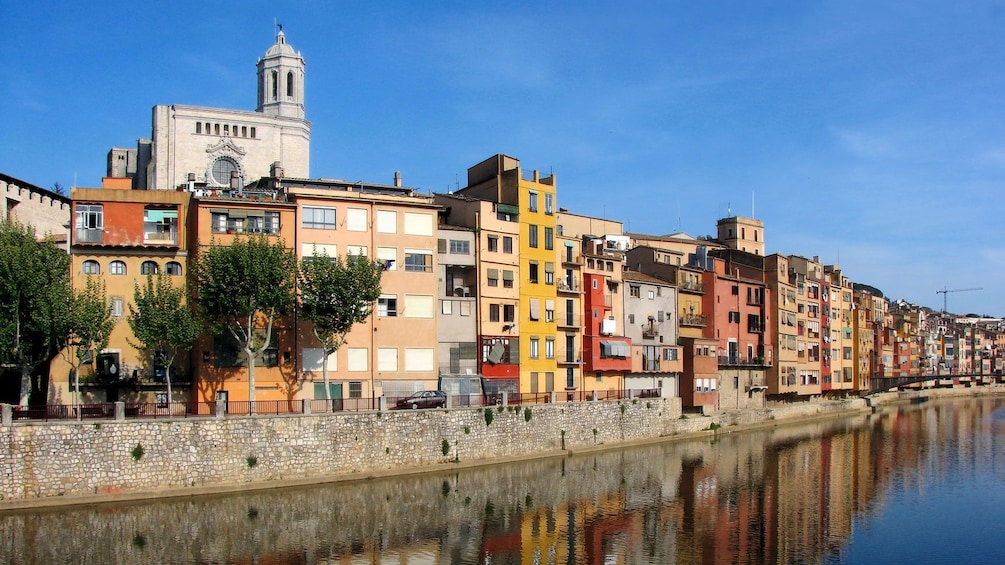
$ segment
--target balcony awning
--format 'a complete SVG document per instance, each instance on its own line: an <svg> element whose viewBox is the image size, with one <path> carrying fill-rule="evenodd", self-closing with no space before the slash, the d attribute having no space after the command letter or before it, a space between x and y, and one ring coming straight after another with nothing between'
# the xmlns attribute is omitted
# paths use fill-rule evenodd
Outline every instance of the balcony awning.
<svg viewBox="0 0 1005 565"><path fill-rule="evenodd" d="M518 206L511 205L499 203L495 206L497 207L497 212L511 214L518 214L519 210Z"/></svg>
<svg viewBox="0 0 1005 565"><path fill-rule="evenodd" d="M603 357L613 357L626 358L630 357L630 348L629 344L621 341L603 340L600 342L601 352Z"/></svg>

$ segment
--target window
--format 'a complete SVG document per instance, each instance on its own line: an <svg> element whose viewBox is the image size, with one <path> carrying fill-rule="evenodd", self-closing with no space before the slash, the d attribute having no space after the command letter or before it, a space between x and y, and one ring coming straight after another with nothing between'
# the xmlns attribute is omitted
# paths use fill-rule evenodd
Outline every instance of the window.
<svg viewBox="0 0 1005 565"><path fill-rule="evenodd" d="M433 371L435 364L435 358L434 349L430 348L405 348L405 371Z"/></svg>
<svg viewBox="0 0 1005 565"><path fill-rule="evenodd" d="M75 217L76 241L80 243L101 243L103 240L103 206L99 204L85 205L87 204L77 204L75 208Z"/></svg>
<svg viewBox="0 0 1005 565"><path fill-rule="evenodd" d="M418 272L432 272L432 252L427 250L405 250L405 271Z"/></svg>
<svg viewBox="0 0 1005 565"><path fill-rule="evenodd" d="M554 199L554 195L549 193L544 194L544 205L545 209L544 212L549 215L553 214Z"/></svg>
<svg viewBox="0 0 1005 565"><path fill-rule="evenodd" d="M533 335L530 339L530 359L538 359L540 354L539 349L539 338Z"/></svg>
<svg viewBox="0 0 1005 565"><path fill-rule="evenodd" d="M503 270L502 275L503 273L503 286L506 288L513 288L514 274L512 270Z"/></svg>
<svg viewBox="0 0 1005 565"><path fill-rule="evenodd" d="M294 76L291 70L290 72L287 73L287 80L286 93L287 97L292 98L294 94Z"/></svg>
<svg viewBox="0 0 1005 565"><path fill-rule="evenodd" d="M200 122L196 122L196 132L197 134L201 134L202 132L202 123Z"/></svg>
<svg viewBox="0 0 1005 565"><path fill-rule="evenodd" d="M470 242L466 240L449 240L449 249L451 254L455 254L470 255Z"/></svg>
<svg viewBox="0 0 1005 565"><path fill-rule="evenodd" d="M441 300L441 314L446 315L452 315L452 308L453 300Z"/></svg>
<svg viewBox="0 0 1005 565"><path fill-rule="evenodd" d="M350 381L349 384L349 398L362 398L362 382L358 381Z"/></svg>
<svg viewBox="0 0 1005 565"><path fill-rule="evenodd" d="M278 235L280 226L279 223L279 212L266 212L262 215L253 215L249 214L247 218L247 230L249 233Z"/></svg>
<svg viewBox="0 0 1005 565"><path fill-rule="evenodd" d="M239 173L239 169L237 163L229 157L218 157L213 163L211 169L211 179L218 185L229 186L234 173Z"/></svg>
<svg viewBox="0 0 1005 565"><path fill-rule="evenodd" d="M555 337L546 337L546 348L545 355L546 359L555 359Z"/></svg>
<svg viewBox="0 0 1005 565"><path fill-rule="evenodd" d="M433 236L433 218L432 214L411 213L407 212L404 215L404 233L408 235Z"/></svg>
<svg viewBox="0 0 1005 565"><path fill-rule="evenodd" d="M538 226L534 224L530 224L528 227L529 231L528 236L528 243L529 247L534 248L538 248Z"/></svg>
<svg viewBox="0 0 1005 565"><path fill-rule="evenodd" d="M534 191L529 191L529 203L528 208L530 212L538 212L538 193Z"/></svg>
<svg viewBox="0 0 1005 565"><path fill-rule="evenodd" d="M397 249L393 247L377 247L377 260L383 263L383 271L392 271L396 270L396 261Z"/></svg>
<svg viewBox="0 0 1005 565"><path fill-rule="evenodd" d="M393 372L398 370L398 349L395 347L382 347L377 349L377 370Z"/></svg>
<svg viewBox="0 0 1005 565"><path fill-rule="evenodd" d="M509 254L513 254L513 238L509 236L503 236L503 252Z"/></svg>
<svg viewBox="0 0 1005 565"><path fill-rule="evenodd" d="M151 275L159 273L159 267L157 263L153 261L144 261L141 265L140 271L142 275Z"/></svg>
<svg viewBox="0 0 1005 565"><path fill-rule="evenodd" d="M353 372L358 372L367 371L369 365L368 361L369 357L369 353L367 348L348 348L347 355L347 370Z"/></svg>
<svg viewBox="0 0 1005 565"><path fill-rule="evenodd" d="M554 229L550 227L544 227L545 245L545 249L550 250L554 249Z"/></svg>
<svg viewBox="0 0 1005 565"><path fill-rule="evenodd" d="M256 138L256 127L251 127L250 130L250 137L252 138Z"/></svg>
<svg viewBox="0 0 1005 565"><path fill-rule="evenodd" d="M546 299L545 304L545 320L548 322L555 322L555 305L554 300L550 299Z"/></svg>
<svg viewBox="0 0 1005 565"><path fill-rule="evenodd" d="M654 300L655 294L654 290L648 290L647 294L647 298L650 300Z"/></svg>
<svg viewBox="0 0 1005 565"><path fill-rule="evenodd" d="M499 237L495 235L489 235L487 238L487 251L494 252L498 251L498 243Z"/></svg>
<svg viewBox="0 0 1005 565"><path fill-rule="evenodd" d="M667 361L674 361L678 360L678 349L674 348L664 348L663 353L663 359Z"/></svg>
<svg viewBox="0 0 1005 565"><path fill-rule="evenodd" d="M515 321L515 305L503 305L503 322L511 322Z"/></svg>
<svg viewBox="0 0 1005 565"><path fill-rule="evenodd" d="M495 268L488 268L487 271L487 282L488 286L494 287L498 286L499 270Z"/></svg>
<svg viewBox="0 0 1005 565"><path fill-rule="evenodd" d="M397 300L396 295L383 295L378 298L378 317L397 317Z"/></svg>
<svg viewBox="0 0 1005 565"><path fill-rule="evenodd" d="M126 265L123 261L117 260L113 260L109 265L109 273L112 275L125 275L127 271Z"/></svg>
<svg viewBox="0 0 1005 565"><path fill-rule="evenodd" d="M376 215L376 228L378 233L397 233L397 212L390 210L377 210Z"/></svg>
<svg viewBox="0 0 1005 565"><path fill-rule="evenodd" d="M98 262L94 260L87 260L82 263L81 273L87 275L96 275L100 274L100 266Z"/></svg>
<svg viewBox="0 0 1005 565"><path fill-rule="evenodd" d="M536 321L540 319L540 298L529 298L529 320Z"/></svg>
<svg viewBox="0 0 1005 565"><path fill-rule="evenodd" d="M539 266L538 262L534 261L530 261L528 267L528 278L529 282L534 283L539 283Z"/></svg>
<svg viewBox="0 0 1005 565"><path fill-rule="evenodd" d="M329 207L311 207L305 206L302 210L302 226L303 228L336 230L336 209Z"/></svg>
<svg viewBox="0 0 1005 565"><path fill-rule="evenodd" d="M404 301L403 315L407 318L434 318L435 314L435 298L431 295L419 295L405 294Z"/></svg>
<svg viewBox="0 0 1005 565"><path fill-rule="evenodd" d="M545 283L550 285L554 284L554 262L545 262Z"/></svg>
<svg viewBox="0 0 1005 565"><path fill-rule="evenodd" d="M176 243L178 227L178 211L174 209L169 210L161 209L146 209L144 212L144 241L154 243Z"/></svg>
<svg viewBox="0 0 1005 565"><path fill-rule="evenodd" d="M165 269L165 274L172 276L178 276L182 275L182 267L180 263L175 261L171 261L166 264Z"/></svg>
<svg viewBox="0 0 1005 565"><path fill-rule="evenodd" d="M368 231L368 215L366 209L350 208L346 210L346 229L350 231Z"/></svg>
<svg viewBox="0 0 1005 565"><path fill-rule="evenodd" d="M735 311L729 311L728 314L728 322L731 323L739 323L740 321L740 313Z"/></svg>
<svg viewBox="0 0 1005 565"><path fill-rule="evenodd" d="M490 322L500 322L500 304L489 304L489 318Z"/></svg>
<svg viewBox="0 0 1005 565"><path fill-rule="evenodd" d="M630 295L631 297L640 298L640 287L636 285L629 285L629 289Z"/></svg>
<svg viewBox="0 0 1005 565"><path fill-rule="evenodd" d="M110 298L111 316L115 318L121 318L124 313L124 301L123 297L114 296Z"/></svg>

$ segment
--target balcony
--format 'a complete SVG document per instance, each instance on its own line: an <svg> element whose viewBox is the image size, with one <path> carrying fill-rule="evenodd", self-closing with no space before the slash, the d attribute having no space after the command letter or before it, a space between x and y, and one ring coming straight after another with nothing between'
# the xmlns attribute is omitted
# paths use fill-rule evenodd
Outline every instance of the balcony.
<svg viewBox="0 0 1005 565"><path fill-rule="evenodd" d="M569 256L565 256L562 261L562 265L566 267L580 267L584 265L584 261L582 256L571 257Z"/></svg>
<svg viewBox="0 0 1005 565"><path fill-rule="evenodd" d="M679 317L680 326L689 327L705 327L707 324L706 315L684 314Z"/></svg>
<svg viewBox="0 0 1005 565"><path fill-rule="evenodd" d="M568 314L566 315L557 315L555 320L558 328L563 329L581 329L583 325L580 315Z"/></svg>
<svg viewBox="0 0 1005 565"><path fill-rule="evenodd" d="M659 334L659 329L654 327L647 327L642 330L642 338L648 340L653 340L658 338Z"/></svg>
<svg viewBox="0 0 1005 565"><path fill-rule="evenodd" d="M696 294L703 294L704 288L704 283L697 281L686 281L678 286L680 292L684 292Z"/></svg>
<svg viewBox="0 0 1005 565"><path fill-rule="evenodd" d="M744 357L746 356L736 355L726 355L718 357L718 365L721 367L768 367L772 365L765 361L764 357Z"/></svg>
<svg viewBox="0 0 1005 565"><path fill-rule="evenodd" d="M660 370L660 357L658 356L652 358L643 356L643 361L642 370L645 371L655 372Z"/></svg>
<svg viewBox="0 0 1005 565"><path fill-rule="evenodd" d="M144 231L144 243L150 244L169 245L178 245L178 230L171 230L169 231Z"/></svg>
<svg viewBox="0 0 1005 565"><path fill-rule="evenodd" d="M558 292L565 294L582 294L582 290L580 284L576 281L572 281L560 280L556 286Z"/></svg>
<svg viewBox="0 0 1005 565"><path fill-rule="evenodd" d="M79 228L75 230L75 243L79 244L82 243L94 243L99 244L103 243L103 228Z"/></svg>

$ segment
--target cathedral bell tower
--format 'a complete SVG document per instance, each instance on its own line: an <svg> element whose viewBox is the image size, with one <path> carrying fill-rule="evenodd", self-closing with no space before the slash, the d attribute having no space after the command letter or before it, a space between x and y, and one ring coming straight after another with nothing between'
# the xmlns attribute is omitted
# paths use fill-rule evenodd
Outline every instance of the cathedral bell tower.
<svg viewBox="0 0 1005 565"><path fill-rule="evenodd" d="M280 24L276 39L276 43L267 50L265 54L257 63L258 86L258 96L257 111L267 115L305 120L304 97L304 76L305 62L301 54L286 43L285 35Z"/></svg>

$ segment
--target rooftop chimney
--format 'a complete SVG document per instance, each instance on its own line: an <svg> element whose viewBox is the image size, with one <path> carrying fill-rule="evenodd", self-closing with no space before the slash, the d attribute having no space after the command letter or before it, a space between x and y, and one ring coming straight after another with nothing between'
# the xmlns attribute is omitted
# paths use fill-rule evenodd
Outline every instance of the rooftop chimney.
<svg viewBox="0 0 1005 565"><path fill-rule="evenodd" d="M401 172L399 171L395 171L394 176L394 184L392 184L396 187L401 187L402 185L402 181Z"/></svg>

